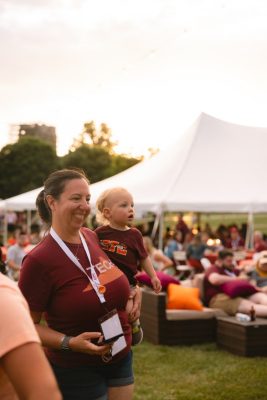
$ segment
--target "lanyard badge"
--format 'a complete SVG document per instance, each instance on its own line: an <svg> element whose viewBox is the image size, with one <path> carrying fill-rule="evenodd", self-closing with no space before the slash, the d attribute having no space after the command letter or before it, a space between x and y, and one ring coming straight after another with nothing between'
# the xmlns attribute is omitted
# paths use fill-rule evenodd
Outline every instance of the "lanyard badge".
<svg viewBox="0 0 267 400"><path fill-rule="evenodd" d="M70 250L64 242L55 231L51 226L50 230L50 233L53 238L68 257L86 276L90 282L98 297L101 303L105 303L105 299L104 294L106 291L106 287L100 283L99 279L95 271L95 269L92 263L89 249L85 240L83 236L79 230L79 233L82 244L87 256L90 266L92 277L92 278L86 273L79 261Z"/></svg>

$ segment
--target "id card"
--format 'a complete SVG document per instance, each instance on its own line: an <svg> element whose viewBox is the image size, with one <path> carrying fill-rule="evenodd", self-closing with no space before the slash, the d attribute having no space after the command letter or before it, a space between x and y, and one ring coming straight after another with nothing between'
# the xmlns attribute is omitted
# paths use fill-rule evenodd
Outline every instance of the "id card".
<svg viewBox="0 0 267 400"><path fill-rule="evenodd" d="M105 339L108 339L120 334L123 333L123 332L120 320L116 309L115 309L110 312L99 319L99 321ZM122 350L127 346L126 341L124 336L122 336L116 341L115 341L112 347L112 356L116 355L118 353Z"/></svg>

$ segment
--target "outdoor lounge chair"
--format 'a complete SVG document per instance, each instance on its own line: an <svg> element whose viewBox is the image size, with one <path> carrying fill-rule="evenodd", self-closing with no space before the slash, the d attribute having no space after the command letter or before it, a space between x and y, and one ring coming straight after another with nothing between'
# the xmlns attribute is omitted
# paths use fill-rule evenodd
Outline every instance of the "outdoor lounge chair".
<svg viewBox="0 0 267 400"><path fill-rule="evenodd" d="M216 339L217 316L223 316L227 315L223 311L206 308L202 311L188 310L166 310L166 293L164 292L157 295L150 288L142 288L142 294L141 323L144 333L144 338L149 341L155 344L174 345L189 345L215 341ZM203 274L198 274L200 276L193 282L200 281L194 285L202 285L203 279Z"/></svg>

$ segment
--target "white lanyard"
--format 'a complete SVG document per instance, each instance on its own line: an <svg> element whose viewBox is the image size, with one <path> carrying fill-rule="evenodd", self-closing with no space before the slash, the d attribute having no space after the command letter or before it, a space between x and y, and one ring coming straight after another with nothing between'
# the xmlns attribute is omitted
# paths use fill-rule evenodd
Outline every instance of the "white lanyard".
<svg viewBox="0 0 267 400"><path fill-rule="evenodd" d="M105 303L105 298L103 294L99 292L99 288L101 285L92 263L89 249L85 240L83 236L79 230L79 233L82 244L87 256L90 266L91 270L92 278L88 275L87 274L78 260L59 236L51 226L50 231L50 233L53 238L64 252L75 265L86 275L89 280L99 299L101 303Z"/></svg>
<svg viewBox="0 0 267 400"><path fill-rule="evenodd" d="M225 274L231 277L236 277L236 274L235 273L224 268L224 270Z"/></svg>

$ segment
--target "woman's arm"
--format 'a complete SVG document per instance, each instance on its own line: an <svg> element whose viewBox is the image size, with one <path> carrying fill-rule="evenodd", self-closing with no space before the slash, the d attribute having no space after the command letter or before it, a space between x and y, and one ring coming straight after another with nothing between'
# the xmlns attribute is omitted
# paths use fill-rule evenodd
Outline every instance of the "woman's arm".
<svg viewBox="0 0 267 400"><path fill-rule="evenodd" d="M61 400L62 398L52 371L41 347L39 343L31 342L20 346L7 353L1 358L2 366L18 395L19 399L24 400Z"/></svg>
<svg viewBox="0 0 267 400"><path fill-rule="evenodd" d="M93 343L92 339L98 340L101 336L101 332L85 332L77 336L71 338L69 342L69 346L72 351L91 354L98 355L103 355L109 351L111 345L102 345L100 346ZM61 344L65 334L56 331L50 328L45 325L41 325L40 322L42 317L42 313L36 312L31 311L31 315L33 320L35 324L36 329L41 339L43 346L54 349L61 350Z"/></svg>

